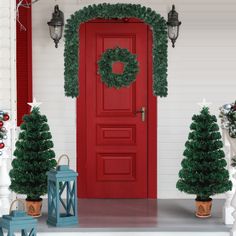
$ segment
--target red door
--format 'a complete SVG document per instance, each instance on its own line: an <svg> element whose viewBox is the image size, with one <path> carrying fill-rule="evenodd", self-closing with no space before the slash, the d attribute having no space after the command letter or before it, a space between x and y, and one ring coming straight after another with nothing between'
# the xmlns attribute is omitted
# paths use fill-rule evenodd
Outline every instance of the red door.
<svg viewBox="0 0 236 236"><path fill-rule="evenodd" d="M99 22L88 23L84 24L80 31L81 42L80 47L80 89L81 93L78 102L78 147L79 197L96 198L148 198L148 122L147 118L148 102L148 26L142 23L123 23L120 21L117 23ZM102 82L97 72L98 70L97 62L105 49L117 47L126 48L131 52L137 54L137 59L139 63L139 72L135 81L130 87L121 89L109 88ZM121 72L122 68L121 64L116 63L113 69L117 73ZM141 113L135 113L143 108L145 109L145 113L142 118Z"/></svg>

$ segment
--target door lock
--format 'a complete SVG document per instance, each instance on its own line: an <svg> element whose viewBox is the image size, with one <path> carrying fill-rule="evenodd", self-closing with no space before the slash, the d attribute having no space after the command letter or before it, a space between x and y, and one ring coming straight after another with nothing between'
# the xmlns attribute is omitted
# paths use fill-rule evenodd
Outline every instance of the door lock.
<svg viewBox="0 0 236 236"><path fill-rule="evenodd" d="M145 122L146 116L146 111L145 107L142 107L141 110L137 110L135 113L137 117L138 112L139 113L141 113L141 116L142 122Z"/></svg>

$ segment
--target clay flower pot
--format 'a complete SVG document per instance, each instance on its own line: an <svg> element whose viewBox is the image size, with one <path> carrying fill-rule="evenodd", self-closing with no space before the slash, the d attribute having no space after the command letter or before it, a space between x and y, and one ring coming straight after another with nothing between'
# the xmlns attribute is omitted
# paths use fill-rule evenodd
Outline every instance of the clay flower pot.
<svg viewBox="0 0 236 236"><path fill-rule="evenodd" d="M207 201L195 200L196 206L196 216L200 218L207 218L211 216L212 198L211 200L211 198Z"/></svg>
<svg viewBox="0 0 236 236"><path fill-rule="evenodd" d="M26 199L26 204L27 214L34 217L39 217L43 214L41 214L42 204L42 200L41 198L38 200L34 200Z"/></svg>

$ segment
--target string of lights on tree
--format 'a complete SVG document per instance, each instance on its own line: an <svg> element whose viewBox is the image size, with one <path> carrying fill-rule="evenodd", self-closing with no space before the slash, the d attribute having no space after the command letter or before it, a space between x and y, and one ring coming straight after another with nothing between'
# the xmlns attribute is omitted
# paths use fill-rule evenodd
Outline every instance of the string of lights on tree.
<svg viewBox="0 0 236 236"><path fill-rule="evenodd" d="M5 122L7 122L10 118L9 114L8 113L1 110L0 111L0 156L2 156L3 152L4 147L5 149L5 145L4 140L7 140L8 136L7 135L7 130L5 126Z"/></svg>

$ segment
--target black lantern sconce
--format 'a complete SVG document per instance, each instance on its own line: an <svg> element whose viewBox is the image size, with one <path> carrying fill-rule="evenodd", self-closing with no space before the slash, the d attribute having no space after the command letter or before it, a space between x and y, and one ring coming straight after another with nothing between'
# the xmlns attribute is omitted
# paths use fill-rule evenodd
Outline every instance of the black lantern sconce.
<svg viewBox="0 0 236 236"><path fill-rule="evenodd" d="M54 11L52 15L52 19L47 23L49 26L50 35L53 40L54 40L55 46L57 49L59 41L61 39L63 31L64 23L64 16L63 12L59 10L59 6L57 4L54 8Z"/></svg>
<svg viewBox="0 0 236 236"><path fill-rule="evenodd" d="M168 28L168 36L172 43L172 46L174 49L176 40L178 38L179 32L179 27L181 24L181 23L178 19L178 14L175 10L175 6L173 5L172 4L172 9L168 14L168 20L167 24Z"/></svg>

